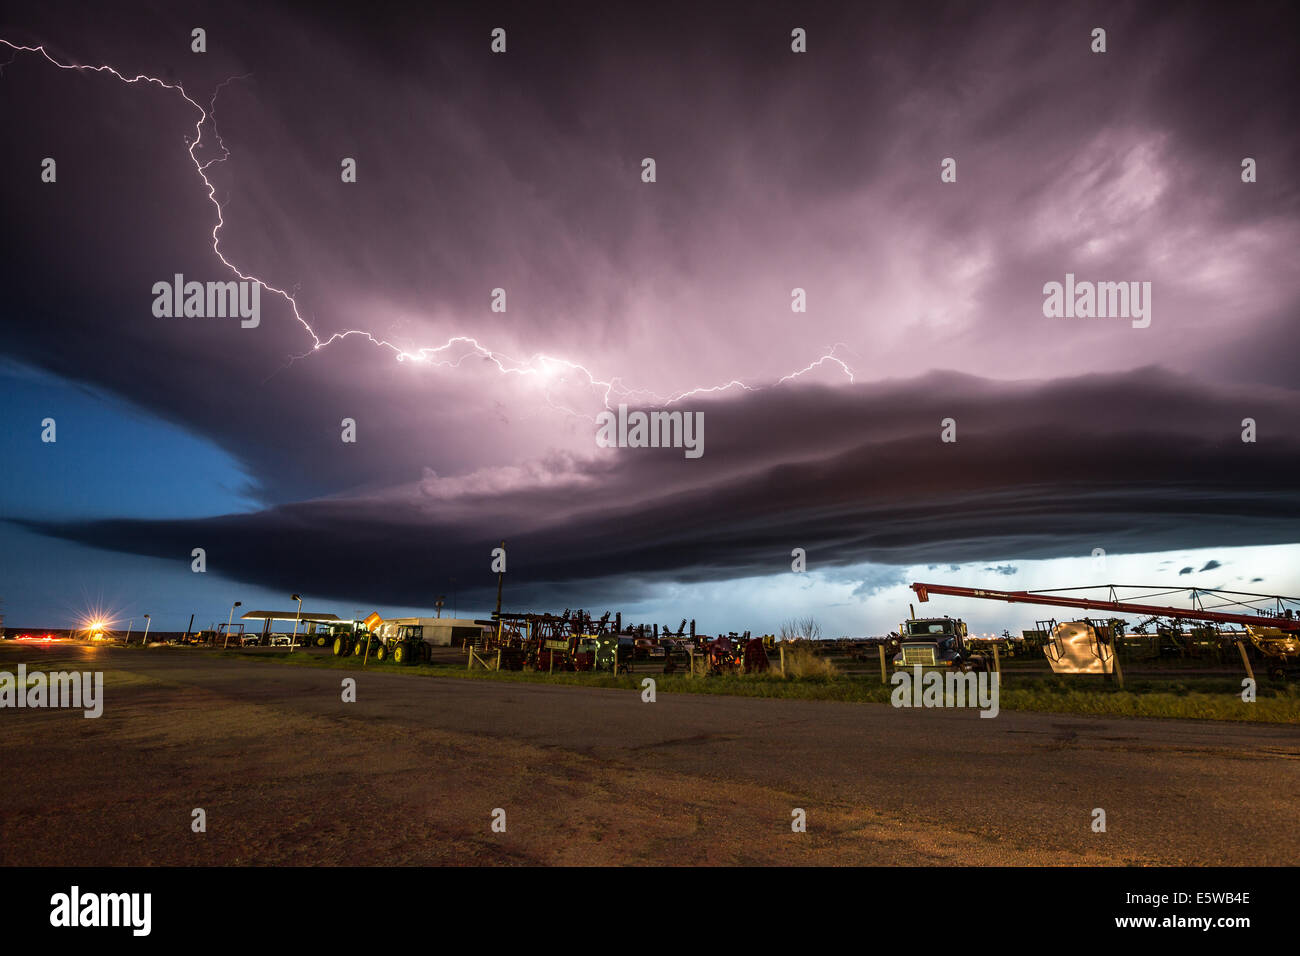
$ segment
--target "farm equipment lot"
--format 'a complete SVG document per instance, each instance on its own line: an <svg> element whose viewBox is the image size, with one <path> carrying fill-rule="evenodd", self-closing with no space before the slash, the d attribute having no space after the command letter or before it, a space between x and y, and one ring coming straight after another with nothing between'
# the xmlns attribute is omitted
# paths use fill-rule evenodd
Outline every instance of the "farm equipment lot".
<svg viewBox="0 0 1300 956"><path fill-rule="evenodd" d="M67 710L8 710L0 743L0 862L7 865L250 864L1296 864L1300 828L1289 801L1300 788L1300 750L1295 727L1006 712L989 721L968 710L900 710L880 705L661 693L653 705L631 691L282 665L191 651L50 645L0 647L0 669L96 669L106 673L103 717L92 721ZM508 832L492 833L489 818L497 806L508 811ZM790 833L791 809L808 811L808 833ZM357 703L340 702L340 680L357 678ZM1106 809L1109 833L1091 832L1092 808ZM189 830L194 807L207 810L207 833Z"/></svg>

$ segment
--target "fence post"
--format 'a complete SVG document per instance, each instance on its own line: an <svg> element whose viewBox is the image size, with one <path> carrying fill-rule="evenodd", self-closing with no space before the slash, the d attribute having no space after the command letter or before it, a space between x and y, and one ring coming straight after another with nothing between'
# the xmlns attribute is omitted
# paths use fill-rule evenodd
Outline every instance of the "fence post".
<svg viewBox="0 0 1300 956"><path fill-rule="evenodd" d="M1252 666L1250 662L1245 647L1239 638L1235 643L1240 655L1248 677L1254 682L1255 678Z"/></svg>
<svg viewBox="0 0 1300 956"><path fill-rule="evenodd" d="M992 646L993 651L994 665L995 670L999 677L999 684L1001 683L1002 671L1001 673L999 650L998 644L995 641Z"/></svg>
<svg viewBox="0 0 1300 956"><path fill-rule="evenodd" d="M881 673L881 680L882 684L888 684L888 681L886 667L886 661L885 648L883 644L878 644L878 650Z"/></svg>
<svg viewBox="0 0 1300 956"><path fill-rule="evenodd" d="M502 649L498 647L498 652L496 660L496 666L495 668L498 672L501 668L501 663Z"/></svg>
<svg viewBox="0 0 1300 956"><path fill-rule="evenodd" d="M781 675L784 679L786 677L785 656L785 651L784 642L779 646Z"/></svg>

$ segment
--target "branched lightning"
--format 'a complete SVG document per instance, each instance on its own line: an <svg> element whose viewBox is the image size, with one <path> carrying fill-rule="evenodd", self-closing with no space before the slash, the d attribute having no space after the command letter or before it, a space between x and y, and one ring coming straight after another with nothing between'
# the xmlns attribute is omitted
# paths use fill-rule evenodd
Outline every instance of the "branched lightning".
<svg viewBox="0 0 1300 956"><path fill-rule="evenodd" d="M143 74L129 77L110 65L90 65L60 62L42 46L22 46L0 37L0 43L19 54L34 52L59 69L83 72L106 73L127 84L152 84L182 97L198 114L193 140L187 137L188 153L216 214L211 234L213 251L222 264L241 280L256 283L265 291L284 300L313 343L307 351L290 357L290 362L306 358L338 341L357 336L392 352L399 361L426 362L439 367L459 367L467 358L476 357L492 363L501 374L535 377L546 383L549 402L551 382L567 380L571 376L600 393L606 409L615 401L635 401L654 406L668 406L692 396L722 392L735 388L753 392L762 389L735 378L719 385L703 386L668 395L625 385L621 377L602 380L581 363L537 352L526 359L517 359L484 345L471 336L454 335L441 345L408 350L360 328L333 333L322 339L303 316L295 295L237 267L222 251L220 234L225 223L222 205L208 176L209 168L226 160L230 155L215 125L215 103L219 92L227 85L249 75L229 77L216 87L206 109L178 84ZM785 383L824 365L837 365L851 383L855 380L853 370L835 353L844 346L839 342L807 366L784 375L774 385ZM205 126L210 126L219 154L205 161L199 157ZM555 407L575 415L574 411L551 403Z"/></svg>

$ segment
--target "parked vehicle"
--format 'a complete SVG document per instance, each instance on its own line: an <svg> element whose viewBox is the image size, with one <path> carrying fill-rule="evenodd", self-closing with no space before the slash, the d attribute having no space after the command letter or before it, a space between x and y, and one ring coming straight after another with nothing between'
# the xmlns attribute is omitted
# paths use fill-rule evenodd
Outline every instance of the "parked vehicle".
<svg viewBox="0 0 1300 956"><path fill-rule="evenodd" d="M974 650L968 636L967 626L964 621L945 616L941 618L910 618L901 624L899 632L899 651L893 658L893 667L900 669L910 669L916 667L939 667L960 670L989 670L989 659L981 652Z"/></svg>
<svg viewBox="0 0 1300 956"><path fill-rule="evenodd" d="M662 659L665 655L665 651L663 646L648 638L636 638L634 645L634 659Z"/></svg>

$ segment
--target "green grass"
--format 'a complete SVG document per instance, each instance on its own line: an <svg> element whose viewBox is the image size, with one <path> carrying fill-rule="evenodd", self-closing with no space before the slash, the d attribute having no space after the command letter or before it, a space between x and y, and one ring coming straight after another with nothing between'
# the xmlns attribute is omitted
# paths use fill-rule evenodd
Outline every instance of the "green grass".
<svg viewBox="0 0 1300 956"><path fill-rule="evenodd" d="M1300 724L1300 690L1293 684L1276 684L1261 679L1254 704L1241 701L1241 678L1195 677L1127 680L1124 691L1098 677L1036 677L1008 674L1000 690L1000 709L1105 716L1142 717ZM892 687L880 684L878 675L844 675L815 678L783 678L774 673L739 676L697 677L643 673L628 675L510 671L469 670L462 664L400 665L370 661L365 670L474 680L565 685L640 691L643 677L654 677L657 693L709 694L761 698L819 700L855 703L888 703ZM232 650L215 652L216 656L327 668L354 670L361 666L360 658L324 656L302 653L244 653Z"/></svg>

